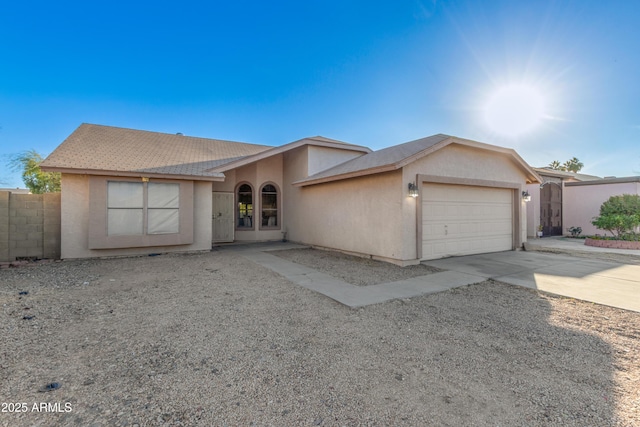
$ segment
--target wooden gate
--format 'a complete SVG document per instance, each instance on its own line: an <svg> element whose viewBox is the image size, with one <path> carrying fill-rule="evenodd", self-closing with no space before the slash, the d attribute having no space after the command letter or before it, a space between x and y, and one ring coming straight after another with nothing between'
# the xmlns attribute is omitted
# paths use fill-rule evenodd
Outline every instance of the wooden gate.
<svg viewBox="0 0 640 427"><path fill-rule="evenodd" d="M540 222L543 227L543 236L555 236L563 234L562 219L562 188L560 184L550 183L545 183L540 192L541 199L540 208Z"/></svg>

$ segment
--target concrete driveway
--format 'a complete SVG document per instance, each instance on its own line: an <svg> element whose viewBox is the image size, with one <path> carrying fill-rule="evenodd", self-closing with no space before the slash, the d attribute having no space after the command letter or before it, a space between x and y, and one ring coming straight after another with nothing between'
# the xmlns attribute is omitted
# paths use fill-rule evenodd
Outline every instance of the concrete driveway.
<svg viewBox="0 0 640 427"><path fill-rule="evenodd" d="M625 309L640 312L640 266L553 254L517 251L512 251L427 261L425 264L448 270L469 274L573 298Z"/></svg>

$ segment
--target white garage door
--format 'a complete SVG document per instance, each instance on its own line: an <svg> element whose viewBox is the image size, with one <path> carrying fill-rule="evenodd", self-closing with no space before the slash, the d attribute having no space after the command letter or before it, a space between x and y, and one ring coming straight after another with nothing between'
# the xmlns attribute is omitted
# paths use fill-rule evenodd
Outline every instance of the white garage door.
<svg viewBox="0 0 640 427"><path fill-rule="evenodd" d="M456 185L434 184L424 184L422 195L422 259L433 259L445 257L511 250L513 246L512 206L513 190L507 189Z"/></svg>

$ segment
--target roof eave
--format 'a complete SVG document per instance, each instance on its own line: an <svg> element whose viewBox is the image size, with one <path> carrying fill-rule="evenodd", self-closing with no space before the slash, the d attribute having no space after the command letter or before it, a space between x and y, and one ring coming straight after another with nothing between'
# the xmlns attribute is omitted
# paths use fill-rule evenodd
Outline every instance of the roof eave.
<svg viewBox="0 0 640 427"><path fill-rule="evenodd" d="M445 139L427 148L394 163L389 164L353 172L312 179L304 179L293 183L294 186L300 187L351 178L400 169L409 164L435 152L453 143L470 147L487 150L502 154L511 158L525 174L526 178L527 184L542 183L542 178L512 149L492 145L450 136Z"/></svg>
<svg viewBox="0 0 640 427"><path fill-rule="evenodd" d="M632 176L630 177L604 178L599 180L580 181L572 182L566 182L564 185L568 187L578 186L601 185L621 183L632 183L636 182L640 183L640 176Z"/></svg>
<svg viewBox="0 0 640 427"><path fill-rule="evenodd" d="M199 181L222 182L227 178L222 173L209 176L177 174L171 174L153 173L142 171L120 171L104 170L86 169L66 168L47 166L41 166L41 169L46 172L54 172L66 174L87 175L107 176L130 177L140 178L144 177L148 178L169 179L182 180Z"/></svg>
<svg viewBox="0 0 640 427"><path fill-rule="evenodd" d="M542 183L542 179L531 166L530 166L518 155L516 151L512 149L479 142L461 138L450 136L449 137L423 150L396 163L397 167L403 167L417 160L443 148L453 143L470 147L487 150L506 155L511 157L515 162L525 173L528 184L538 183Z"/></svg>
<svg viewBox="0 0 640 427"><path fill-rule="evenodd" d="M301 187L330 182L353 178L397 170L400 169L394 163L373 168L335 175L309 180L301 180L291 183L295 187Z"/></svg>
<svg viewBox="0 0 640 427"><path fill-rule="evenodd" d="M350 151L363 152L365 155L373 151L367 147L355 145L350 145L346 146L343 144L332 142L315 140L311 138L306 138L289 143L282 146L272 148L259 153L247 156L241 159L237 160L209 169L208 172L218 172L222 173L227 171L233 169L268 158L305 145L309 145L340 149Z"/></svg>

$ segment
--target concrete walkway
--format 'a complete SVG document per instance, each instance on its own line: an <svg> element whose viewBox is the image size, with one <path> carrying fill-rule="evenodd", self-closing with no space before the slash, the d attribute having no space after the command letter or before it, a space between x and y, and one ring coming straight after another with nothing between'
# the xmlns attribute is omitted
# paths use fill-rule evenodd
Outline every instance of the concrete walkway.
<svg viewBox="0 0 640 427"><path fill-rule="evenodd" d="M585 258L578 258L567 255L538 252L512 251L452 258L423 262L446 271L400 281L369 286L355 286L329 275L270 254L267 251L303 248L307 246L288 243L272 243L244 244L222 246L217 249L232 251L281 275L296 284L324 295L350 307L359 307L395 299L404 299L477 283L490 279L573 298L633 311L640 312L640 265L632 265ZM559 239L542 239L548 244L569 245L564 248L576 247L574 241L563 242ZM592 248L599 252L605 252L600 248Z"/></svg>
<svg viewBox="0 0 640 427"><path fill-rule="evenodd" d="M567 255L536 252L513 251L451 258L425 262L426 264L440 268L469 274L573 298L633 311L640 312L640 265L632 265L586 258L578 258Z"/></svg>
<svg viewBox="0 0 640 427"><path fill-rule="evenodd" d="M384 302L389 300L409 298L421 295L438 292L483 281L484 277L457 271L446 271L389 283L367 286L355 286L329 275L310 268L267 253L271 250L280 250L300 248L305 248L305 246L279 242L266 244L224 246L223 250L235 251L241 256L267 268L281 275L296 284L324 295L338 302L353 308Z"/></svg>

